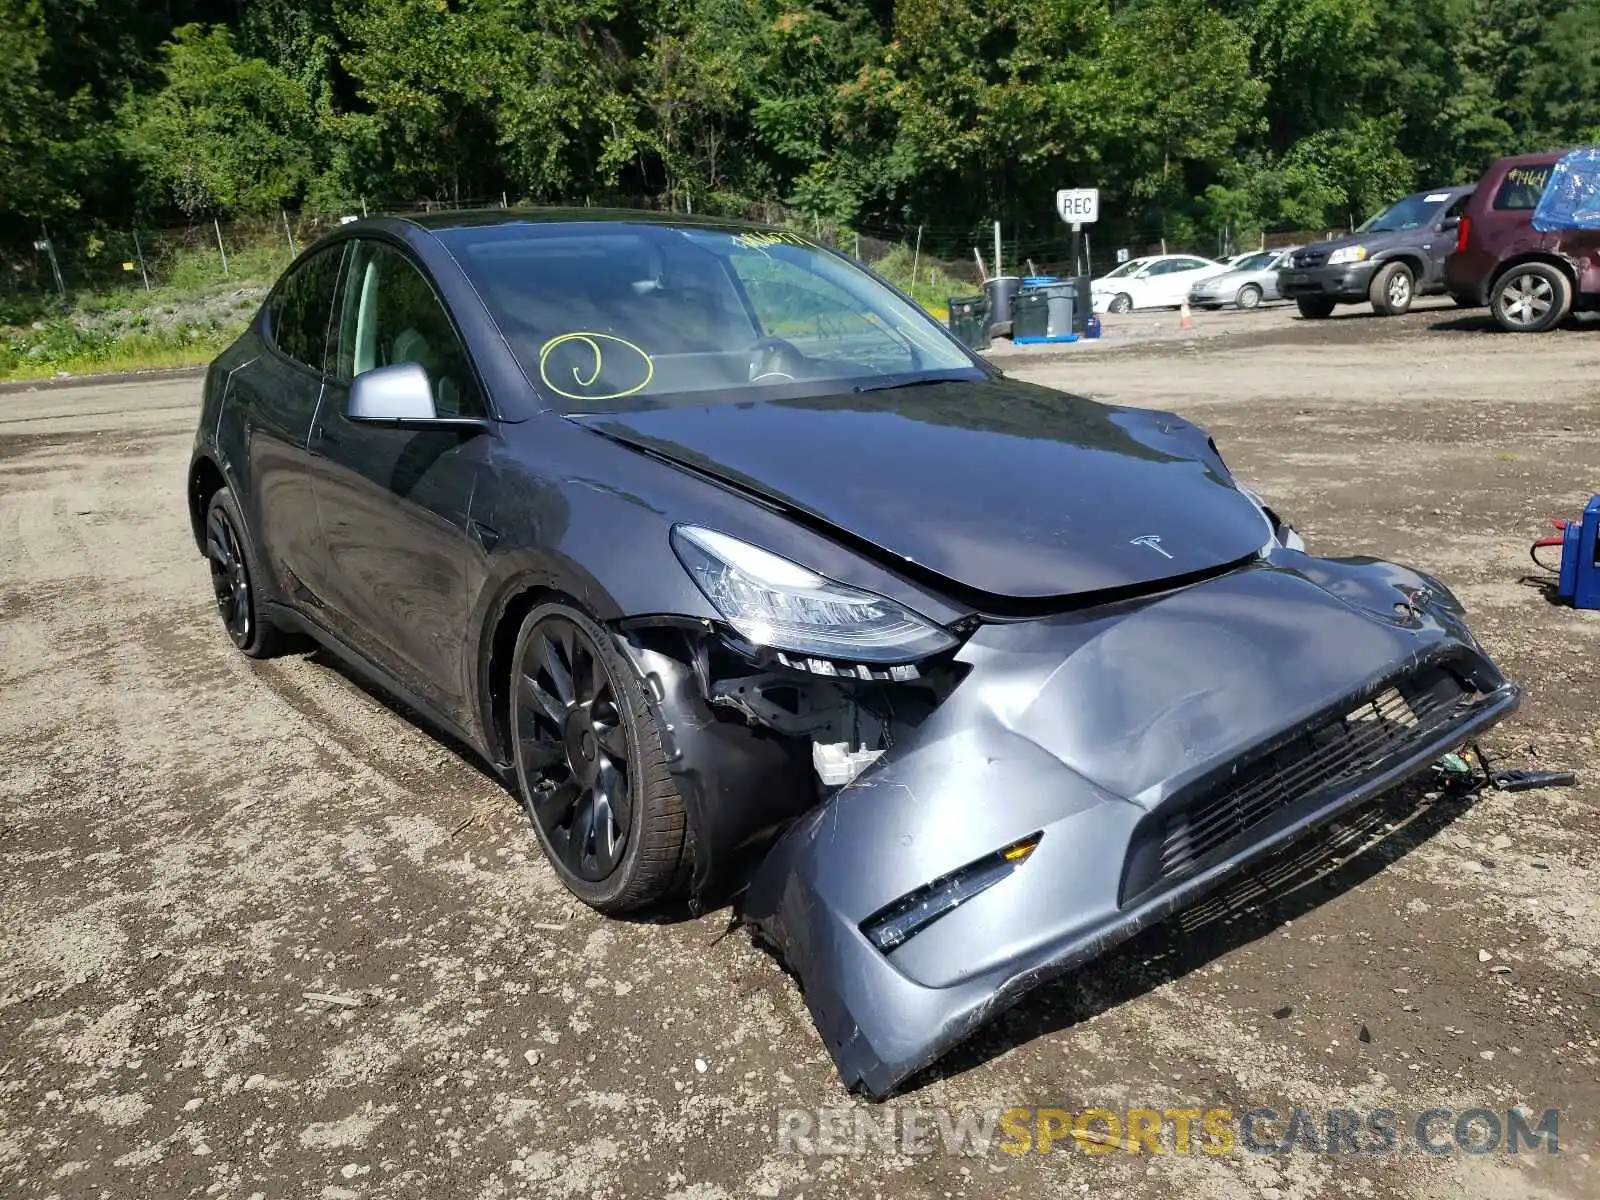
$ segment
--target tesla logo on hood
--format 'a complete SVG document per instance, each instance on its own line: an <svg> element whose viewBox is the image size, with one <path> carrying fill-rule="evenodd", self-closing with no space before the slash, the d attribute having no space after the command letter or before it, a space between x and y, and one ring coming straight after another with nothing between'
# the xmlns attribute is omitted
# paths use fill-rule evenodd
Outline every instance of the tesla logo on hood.
<svg viewBox="0 0 1600 1200"><path fill-rule="evenodd" d="M1136 537L1130 540L1130 544L1143 546L1156 552L1169 559L1174 557L1162 547L1160 535L1148 534Z"/></svg>

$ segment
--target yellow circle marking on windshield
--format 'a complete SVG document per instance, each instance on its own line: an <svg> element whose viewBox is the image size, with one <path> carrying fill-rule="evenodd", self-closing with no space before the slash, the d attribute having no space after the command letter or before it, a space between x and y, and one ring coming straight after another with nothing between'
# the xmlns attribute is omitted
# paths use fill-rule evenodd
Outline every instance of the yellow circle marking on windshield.
<svg viewBox="0 0 1600 1200"><path fill-rule="evenodd" d="M647 387L653 378L654 366L651 356L632 342L615 335L585 331L574 331L551 338L541 347L539 355L539 368L541 380L553 391L565 398L577 400L608 400L622 398L636 393ZM568 391L549 377L547 361L552 351L569 342L578 342L588 347L593 355L593 369L585 379L577 366L572 366L572 376L577 386L583 389L592 386L599 377L604 365L604 354L600 342L607 342L622 346L638 355L644 364L644 375L641 381L630 388L605 394Z"/></svg>

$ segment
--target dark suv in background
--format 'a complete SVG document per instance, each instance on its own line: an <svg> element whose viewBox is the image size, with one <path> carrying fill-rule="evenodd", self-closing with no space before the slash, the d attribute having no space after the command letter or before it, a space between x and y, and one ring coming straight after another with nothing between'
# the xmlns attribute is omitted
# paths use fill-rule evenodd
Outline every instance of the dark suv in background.
<svg viewBox="0 0 1600 1200"><path fill-rule="evenodd" d="M1600 307L1600 230L1537 231L1532 224L1533 213L1563 151L1548 152L1499 158L1483 177L1460 222L1456 249L1446 263L1449 292L1462 304L1487 304L1500 327L1511 332L1543 332L1555 327L1572 309Z"/></svg>
<svg viewBox="0 0 1600 1200"><path fill-rule="evenodd" d="M1280 269L1279 284L1282 296L1295 301L1303 318L1329 317L1337 304L1370 302L1379 315L1398 315L1408 311L1416 295L1445 292L1444 264L1457 243L1456 225L1473 187L1440 187L1404 197L1348 235L1303 247Z"/></svg>

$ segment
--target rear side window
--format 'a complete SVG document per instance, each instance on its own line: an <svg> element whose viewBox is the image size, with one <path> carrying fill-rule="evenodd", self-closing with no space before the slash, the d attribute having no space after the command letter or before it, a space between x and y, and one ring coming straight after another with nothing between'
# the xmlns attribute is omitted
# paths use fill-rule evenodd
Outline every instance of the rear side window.
<svg viewBox="0 0 1600 1200"><path fill-rule="evenodd" d="M1497 210L1530 211L1535 208L1551 176L1554 164L1522 166L1509 169L1497 190L1491 206Z"/></svg>
<svg viewBox="0 0 1600 1200"><path fill-rule="evenodd" d="M324 249L304 261L282 281L274 295L269 312L269 335L278 349L295 360L319 372L327 370L328 331L343 249L342 245Z"/></svg>

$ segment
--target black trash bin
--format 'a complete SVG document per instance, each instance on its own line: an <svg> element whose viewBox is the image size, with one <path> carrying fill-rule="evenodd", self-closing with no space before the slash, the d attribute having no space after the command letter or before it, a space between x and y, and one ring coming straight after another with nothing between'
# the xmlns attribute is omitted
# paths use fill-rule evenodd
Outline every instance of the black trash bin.
<svg viewBox="0 0 1600 1200"><path fill-rule="evenodd" d="M970 349L983 350L990 346L989 327L989 302L986 296L948 298L948 326L955 337Z"/></svg>
<svg viewBox="0 0 1600 1200"><path fill-rule="evenodd" d="M1086 334L1088 317L1092 312L1091 281L1088 275L1061 278L1051 287L1062 290L1057 293L1061 300L1070 302L1070 323L1066 321L1065 305L1060 306L1063 316L1063 327L1058 330L1056 320L1052 318L1050 332L1052 336L1069 331L1077 333L1081 336Z"/></svg>
<svg viewBox="0 0 1600 1200"><path fill-rule="evenodd" d="M988 279L984 286L989 302L990 336L1009 336L1012 332L1012 302L1022 288L1022 279L1016 276L1002 276Z"/></svg>
<svg viewBox="0 0 1600 1200"><path fill-rule="evenodd" d="M1011 305L1012 323L1011 334L1014 340L1046 337L1049 333L1049 319L1052 287L1024 288L1013 300Z"/></svg>

